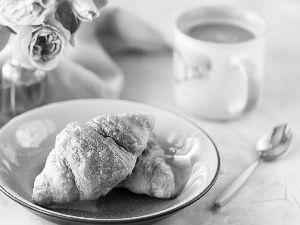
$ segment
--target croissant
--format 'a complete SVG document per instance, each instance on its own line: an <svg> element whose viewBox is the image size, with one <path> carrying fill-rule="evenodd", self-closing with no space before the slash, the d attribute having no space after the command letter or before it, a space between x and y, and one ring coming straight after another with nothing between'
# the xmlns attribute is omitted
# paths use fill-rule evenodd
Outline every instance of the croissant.
<svg viewBox="0 0 300 225"><path fill-rule="evenodd" d="M164 151L158 143L155 134L152 132L149 138L146 149L143 152L140 157L138 157L136 164L131 174L118 186L127 188L133 192L140 194L147 194L147 195L159 198L170 198L175 197L176 193L174 179L174 175L169 165L165 161Z"/></svg>
<svg viewBox="0 0 300 225"><path fill-rule="evenodd" d="M137 112L118 115L105 115L97 117L85 123L73 122L69 124L57 135L54 149L50 152L43 170L35 179L32 198L36 204L44 206L55 204L69 203L80 200L94 200L108 193L114 187L128 176L132 171L135 165L137 157L141 155L142 151L146 148L148 137L154 126L154 117L150 114Z"/></svg>

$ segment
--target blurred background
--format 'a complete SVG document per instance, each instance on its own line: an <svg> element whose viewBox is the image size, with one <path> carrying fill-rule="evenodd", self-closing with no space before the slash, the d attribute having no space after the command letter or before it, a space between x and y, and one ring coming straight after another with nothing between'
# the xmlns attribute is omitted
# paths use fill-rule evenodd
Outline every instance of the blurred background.
<svg viewBox="0 0 300 225"><path fill-rule="evenodd" d="M201 0L178 0L174 1L170 0L129 0L123 1L111 0L108 5L117 5L122 7L136 15L159 31L168 43L172 43L173 34L172 27L177 16L182 12L190 8L198 6L215 5L233 5L248 8L257 12L264 16L268 22L269 26L267 32L265 75L264 82L272 85L265 85L264 93L267 93L263 99L262 104L268 104L266 96L271 97L278 108L284 107L289 111L293 111L295 107L300 107L296 104L286 105L286 95L293 99L295 104L299 101L300 93L295 83L299 83L300 76L292 76L300 73L300 68L294 61L300 59L300 33L299 29L300 21L299 15L300 2L296 0L245 0L241 1L235 0ZM125 87L122 98L127 98L136 94L136 99L132 100L139 100L142 94L147 102L147 95L151 95L152 103L160 104L162 101L164 106L167 98L170 102L170 106L173 106L171 93L169 88L165 88L165 85L170 85L172 64L171 52L167 52L165 56L153 57L150 55L134 55L123 57L119 55L116 59L126 76ZM151 86L145 85L133 86L135 82L131 80L131 75L137 73L140 75L133 78L145 81L145 84L149 84L146 80L154 77L161 82L157 82ZM165 89L163 96L160 91L160 96L156 96L156 89ZM135 67L130 66L130 61L134 61ZM132 56L135 60L130 60ZM257 109L262 111L262 108Z"/></svg>

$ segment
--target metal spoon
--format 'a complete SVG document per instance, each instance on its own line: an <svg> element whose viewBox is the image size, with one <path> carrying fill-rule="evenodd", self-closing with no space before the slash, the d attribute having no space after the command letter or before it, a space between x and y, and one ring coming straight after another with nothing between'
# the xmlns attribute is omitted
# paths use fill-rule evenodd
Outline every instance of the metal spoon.
<svg viewBox="0 0 300 225"><path fill-rule="evenodd" d="M246 182L258 166L261 161L272 161L276 159L280 158L284 156L289 152L293 134L290 124L284 124L274 128L271 132L267 133L260 138L257 143L256 147L258 159L255 161L241 174L222 192L215 202L215 207L221 207L234 197L240 189Z"/></svg>

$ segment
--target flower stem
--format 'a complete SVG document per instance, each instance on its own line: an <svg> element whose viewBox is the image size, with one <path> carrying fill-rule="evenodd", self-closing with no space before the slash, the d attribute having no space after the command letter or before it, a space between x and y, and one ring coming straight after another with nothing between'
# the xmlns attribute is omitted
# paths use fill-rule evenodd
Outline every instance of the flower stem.
<svg viewBox="0 0 300 225"><path fill-rule="evenodd" d="M13 117L16 116L17 112L16 114L16 91L15 87L16 89L14 82L11 82L10 93L10 105L11 113Z"/></svg>

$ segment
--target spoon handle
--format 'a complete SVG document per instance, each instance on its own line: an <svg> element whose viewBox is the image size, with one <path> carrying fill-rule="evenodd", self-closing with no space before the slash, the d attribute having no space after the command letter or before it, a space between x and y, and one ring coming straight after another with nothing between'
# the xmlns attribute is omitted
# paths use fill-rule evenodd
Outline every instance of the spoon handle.
<svg viewBox="0 0 300 225"><path fill-rule="evenodd" d="M260 162L260 160L256 160L242 173L222 192L217 199L216 198L215 205L216 207L220 207L227 203L230 200L237 194L240 189L246 182L258 166Z"/></svg>

